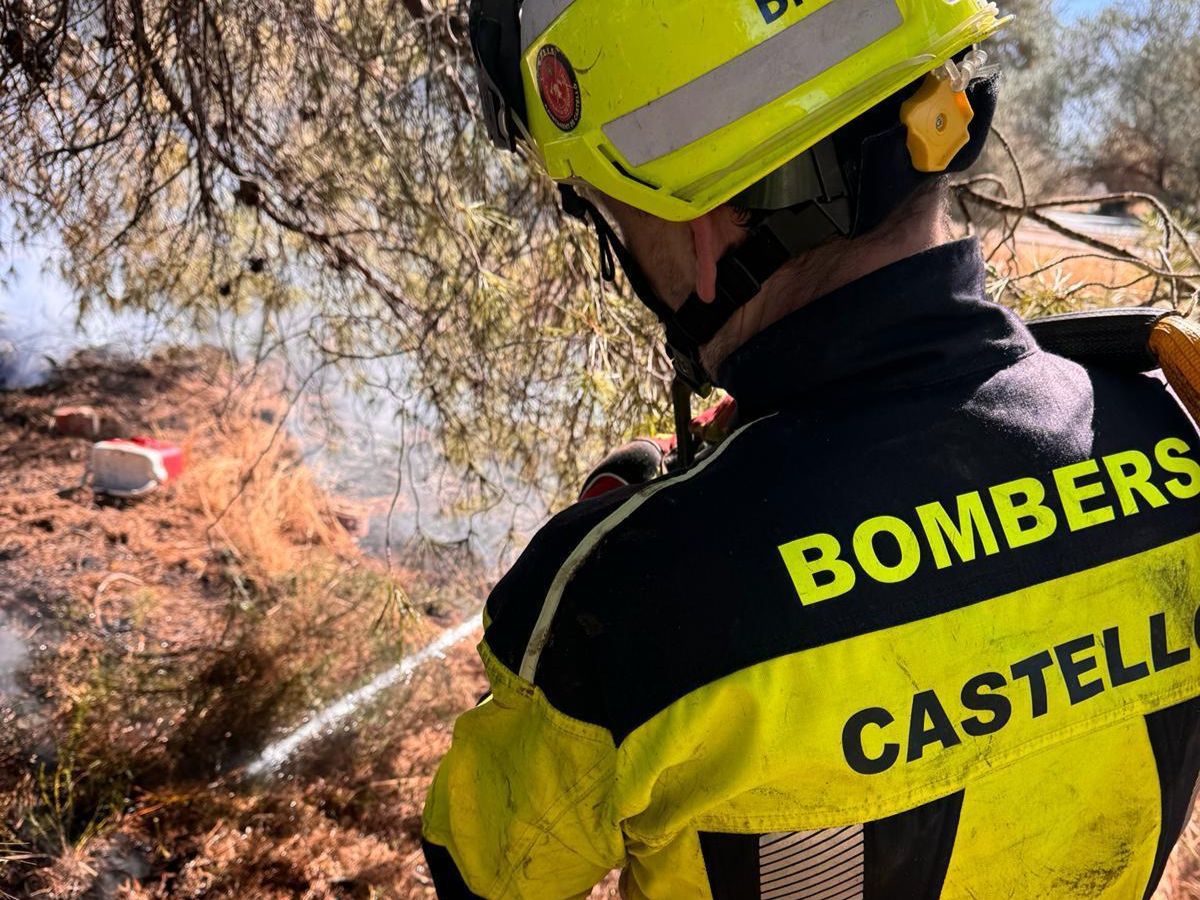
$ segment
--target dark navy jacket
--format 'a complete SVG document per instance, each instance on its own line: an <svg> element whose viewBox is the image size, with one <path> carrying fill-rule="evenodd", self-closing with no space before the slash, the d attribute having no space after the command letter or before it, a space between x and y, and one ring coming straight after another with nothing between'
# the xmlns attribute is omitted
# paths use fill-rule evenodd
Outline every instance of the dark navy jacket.
<svg viewBox="0 0 1200 900"><path fill-rule="evenodd" d="M427 854L442 896L561 897L580 895L612 868L623 869L626 896L743 898L1132 897L1151 894L1185 819L1200 765L1200 656L1195 629L1200 595L1200 444L1194 427L1159 380L1080 366L1042 351L1016 316L987 300L979 246L963 240L891 265L789 315L734 353L718 373L747 424L690 473L577 504L545 526L489 599L482 655L494 690L490 700L461 718L426 807Z"/></svg>

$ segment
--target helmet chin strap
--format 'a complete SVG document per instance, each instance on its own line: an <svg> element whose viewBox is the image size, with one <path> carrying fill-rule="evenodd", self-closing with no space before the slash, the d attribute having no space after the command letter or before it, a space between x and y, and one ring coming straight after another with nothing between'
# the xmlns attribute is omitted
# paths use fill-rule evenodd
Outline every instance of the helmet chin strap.
<svg viewBox="0 0 1200 900"><path fill-rule="evenodd" d="M722 257L717 266L716 293L713 301L705 301L693 292L673 315L674 325L687 341L688 354L674 357L678 374L698 393L707 394L710 378L699 362L699 352L739 311L759 294L768 280L790 261L837 236L848 236L851 232L851 216L849 199L843 196L829 201L815 200L804 205L771 212L760 222L751 228L745 240Z"/></svg>
<svg viewBox="0 0 1200 900"><path fill-rule="evenodd" d="M641 267L602 213L570 188L563 185L564 209L574 217L591 223L599 237L601 276L607 281L614 281L618 262L636 295L656 316L666 329L668 348L679 372L699 394L711 390L711 380L699 360L699 349L712 340L736 313L760 293L767 280L793 259L836 236L850 235L850 204L845 197L828 204L817 201L803 207L773 212L751 229L746 239L718 261L715 299L706 302L693 292L676 311L660 298Z"/></svg>
<svg viewBox="0 0 1200 900"><path fill-rule="evenodd" d="M700 357L700 351L735 314L761 292L764 283L788 262L833 237L851 234L852 205L838 173L828 179L841 189L836 196L815 197L802 204L768 212L750 230L745 240L727 253L718 263L715 300L706 302L693 292L678 310L673 310L656 292L640 265L598 208L567 185L559 185L565 213L592 225L599 239L601 276L611 283L619 263L636 295L662 323L666 332L666 344L676 372L673 395L680 467L687 469L694 459L694 448L690 432L690 394L709 395L713 385Z"/></svg>

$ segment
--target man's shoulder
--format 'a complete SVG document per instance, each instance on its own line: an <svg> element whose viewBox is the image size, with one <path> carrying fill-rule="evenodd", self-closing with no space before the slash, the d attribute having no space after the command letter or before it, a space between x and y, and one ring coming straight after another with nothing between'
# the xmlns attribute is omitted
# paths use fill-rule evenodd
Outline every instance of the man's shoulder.
<svg viewBox="0 0 1200 900"><path fill-rule="evenodd" d="M1085 366L1093 393L1092 418L1097 442L1101 445L1110 441L1125 442L1164 436L1169 431L1173 437L1192 439L1196 433L1195 424L1180 402L1176 392L1160 371L1141 374L1120 372L1101 367Z"/></svg>
<svg viewBox="0 0 1200 900"><path fill-rule="evenodd" d="M491 591L486 606L486 637L489 647L498 661L515 673L520 671L522 657L548 598L566 566L586 552L586 540L606 521L649 485L626 487L592 499L577 502L556 515L537 532L517 560Z"/></svg>
<svg viewBox="0 0 1200 900"><path fill-rule="evenodd" d="M643 608L648 599L663 593L662 578L693 560L697 534L708 535L715 547L721 543L700 511L715 492L736 496L739 482L736 473L746 471L744 452L758 444L749 433L762 428L758 422L730 438L711 456L686 473L665 476L642 485L630 486L574 505L555 516L537 534L490 595L487 606L487 643L495 658L514 673L521 674L523 660L533 640L567 642L567 631L573 647L598 643L590 632L611 632L613 623L628 619L629 607Z"/></svg>

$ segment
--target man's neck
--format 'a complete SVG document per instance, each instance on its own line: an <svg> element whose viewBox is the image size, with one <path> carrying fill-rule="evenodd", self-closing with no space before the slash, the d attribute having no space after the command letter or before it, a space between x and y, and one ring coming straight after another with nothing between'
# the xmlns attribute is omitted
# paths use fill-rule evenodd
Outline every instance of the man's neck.
<svg viewBox="0 0 1200 900"><path fill-rule="evenodd" d="M853 240L839 239L819 247L788 263L765 283L761 292L735 315L702 351L702 360L709 372L714 372L727 356L759 333L792 312L886 266L954 240L952 228L941 202L931 202L915 204L895 221L885 223L870 234Z"/></svg>

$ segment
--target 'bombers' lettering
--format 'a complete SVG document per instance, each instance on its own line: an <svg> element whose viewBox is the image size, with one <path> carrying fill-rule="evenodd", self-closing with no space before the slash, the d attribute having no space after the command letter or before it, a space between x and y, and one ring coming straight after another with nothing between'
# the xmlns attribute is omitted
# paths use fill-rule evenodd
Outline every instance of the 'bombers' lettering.
<svg viewBox="0 0 1200 900"><path fill-rule="evenodd" d="M1140 645L1149 649L1148 659L1132 660L1122 653L1120 628L1105 628L1098 641L1094 633L1079 636L1010 664L1008 676L999 671L987 671L967 679L957 694L957 704L948 707L945 698L954 696L934 689L917 691L902 714L907 723L894 711L878 706L865 708L848 717L842 731L842 751L849 768L862 775L882 774L901 761L912 765L930 754L950 751L968 738L986 737L1004 730L1018 715L1030 721L1071 706L1085 703L1109 690L1117 689L1192 660L1192 646L1171 646L1165 613L1150 615ZM1194 641L1200 642L1200 610L1196 610L1191 629ZM1193 475L1200 484L1200 468Z"/></svg>
<svg viewBox="0 0 1200 900"><path fill-rule="evenodd" d="M957 496L957 517L951 517L940 503L932 503L917 507L916 512L922 529L929 543L934 561L939 569L949 568L953 562L948 548L952 548L960 561L971 562L977 557L977 544L987 556L1000 552L996 536L988 519L982 498L978 492Z"/></svg>
<svg viewBox="0 0 1200 900"><path fill-rule="evenodd" d="M884 514L864 521L848 535L816 533L782 544L778 549L802 604L809 605L849 594L861 575L885 585L908 581L924 564L944 569L1044 541L1061 529L1075 532L1200 496L1200 465L1186 441L1172 437L1158 441L1151 456L1139 450L1128 450L1060 467L1044 478L1027 477L958 495L949 507L937 501L915 507L912 518Z"/></svg>

